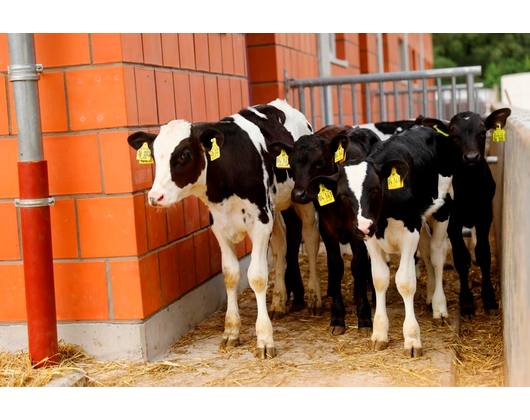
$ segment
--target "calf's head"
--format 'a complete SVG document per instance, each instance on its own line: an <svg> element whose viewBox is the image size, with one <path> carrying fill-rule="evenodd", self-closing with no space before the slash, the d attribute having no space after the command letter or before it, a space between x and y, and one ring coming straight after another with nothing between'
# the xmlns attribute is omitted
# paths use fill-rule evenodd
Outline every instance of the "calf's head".
<svg viewBox="0 0 530 420"><path fill-rule="evenodd" d="M428 118L423 119L422 125L436 128L444 133L449 135L449 139L453 142L457 155L461 157L461 162L467 165L471 165L485 161L485 152L486 134L488 130L499 127L504 128L507 118L511 115L511 110L507 108L503 108L493 112L487 117L483 119L478 114L471 112L463 112L456 115L452 118L448 125L444 122L436 119Z"/></svg>
<svg viewBox="0 0 530 420"><path fill-rule="evenodd" d="M347 161L338 174L331 176L320 176L311 180L308 186L308 195L313 199L317 198L322 185L333 192L336 200L340 201L346 220L345 225L349 227L347 234L365 239L374 236L383 204L383 196L388 193L388 180L393 168L403 181L409 172L409 165L404 160L391 160L381 165L366 161Z"/></svg>
<svg viewBox="0 0 530 420"><path fill-rule="evenodd" d="M302 204L306 204L313 200L307 193L307 188L311 179L317 176L330 175L336 173L334 158L340 144L343 148L345 154L350 140L346 135L340 134L336 136L330 141L316 134L302 136L297 140L293 146L278 142L274 143L269 146L269 150L277 157L284 149L289 156L289 164L293 173L295 184L291 194L291 201Z"/></svg>
<svg viewBox="0 0 530 420"><path fill-rule="evenodd" d="M130 146L137 150L146 143L151 151L156 165L155 179L152 187L148 194L149 204L153 206L168 207L191 194L194 186L198 183L205 182L206 157L205 153L212 148L212 139L216 139L217 146L221 147L224 140L223 135L218 131L213 129L199 130L193 127L190 123L183 120L175 120L161 127L159 135L142 132L134 133L127 138Z"/></svg>

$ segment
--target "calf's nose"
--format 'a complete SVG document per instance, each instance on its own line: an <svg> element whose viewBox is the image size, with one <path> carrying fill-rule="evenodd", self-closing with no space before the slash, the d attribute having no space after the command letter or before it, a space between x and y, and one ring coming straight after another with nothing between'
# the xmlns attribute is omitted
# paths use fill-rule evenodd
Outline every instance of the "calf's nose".
<svg viewBox="0 0 530 420"><path fill-rule="evenodd" d="M467 163L475 163L479 161L480 159L480 154L477 152L469 152L465 154L464 155L464 162Z"/></svg>
<svg viewBox="0 0 530 420"><path fill-rule="evenodd" d="M150 192L149 195L149 204L152 206L158 206L160 203L164 198L164 194L162 194Z"/></svg>
<svg viewBox="0 0 530 420"><path fill-rule="evenodd" d="M370 229L373 223L371 220L363 218L359 218L358 223L358 229L366 235L367 235L370 233Z"/></svg>
<svg viewBox="0 0 530 420"><path fill-rule="evenodd" d="M306 190L302 189L293 189L292 192L292 201L298 202L297 201L305 200L307 198L307 194Z"/></svg>

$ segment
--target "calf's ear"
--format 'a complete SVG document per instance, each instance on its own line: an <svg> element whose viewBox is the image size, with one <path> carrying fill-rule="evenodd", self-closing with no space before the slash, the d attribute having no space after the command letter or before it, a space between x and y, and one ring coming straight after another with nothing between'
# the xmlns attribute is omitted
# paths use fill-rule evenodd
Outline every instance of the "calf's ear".
<svg viewBox="0 0 530 420"><path fill-rule="evenodd" d="M436 130L437 129L446 134L447 136L449 133L449 129L446 123L440 120L432 118L423 118L421 121L421 125L432 128Z"/></svg>
<svg viewBox="0 0 530 420"><path fill-rule="evenodd" d="M153 142L156 138L157 136L158 135L149 133L141 132L137 132L132 134L128 137L128 142L130 146L136 150L140 149L144 143L147 143L150 148L151 148Z"/></svg>
<svg viewBox="0 0 530 420"><path fill-rule="evenodd" d="M204 131L200 134L200 141L204 148L207 152L211 150L213 143L214 138L218 147L222 148L224 141L224 135L219 131L213 128L209 128Z"/></svg>
<svg viewBox="0 0 530 420"><path fill-rule="evenodd" d="M325 188L332 191L334 198L337 194L338 181L340 173L337 173L331 176L318 176L311 179L306 190L307 194L307 197L313 200L317 198L320 191L320 185L324 185Z"/></svg>
<svg viewBox="0 0 530 420"><path fill-rule="evenodd" d="M485 119L484 123L487 130L494 128L499 124L501 125L501 128L504 127L507 119L511 114L511 109L507 108L503 108L497 110L493 112Z"/></svg>
<svg viewBox="0 0 530 420"><path fill-rule="evenodd" d="M400 176L401 180L405 179L409 172L409 165L404 160L394 159L396 160L391 160L383 164L379 170L380 178L382 182L388 179L392 172L393 167L396 169L396 173Z"/></svg>
<svg viewBox="0 0 530 420"><path fill-rule="evenodd" d="M293 148L292 145L279 141L280 142L275 142L269 145L268 146L267 148L269 152L270 153L275 157L276 157L281 154L282 150L285 150L288 156L292 151Z"/></svg>
<svg viewBox="0 0 530 420"><path fill-rule="evenodd" d="M341 134L336 135L330 142L329 145L330 151L334 154L337 150L339 147L341 144L345 152L348 148L350 142L350 138L345 134Z"/></svg>

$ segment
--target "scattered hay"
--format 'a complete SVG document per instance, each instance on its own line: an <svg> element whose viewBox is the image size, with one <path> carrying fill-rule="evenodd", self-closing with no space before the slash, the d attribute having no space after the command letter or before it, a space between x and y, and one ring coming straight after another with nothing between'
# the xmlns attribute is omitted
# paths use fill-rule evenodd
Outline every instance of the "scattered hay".
<svg viewBox="0 0 530 420"><path fill-rule="evenodd" d="M477 306L477 320L472 323L461 323L460 335L457 339L451 326L436 327L432 325L431 314L424 308L426 273L423 266L416 299L416 315L420 325L424 356L415 360L403 356L402 326L404 315L403 303L392 279L387 295L390 325L389 332L389 348L380 352L373 352L370 338L361 336L358 331L356 316L352 314L353 302L353 280L347 268L343 285L343 297L347 308L346 333L340 336L332 336L328 330L330 300L324 299L325 310L323 316L311 316L304 312L291 314L280 320L274 320L274 336L279 354L277 358L262 361L254 357L256 304L253 292L247 289L239 298L242 326L240 347L218 350L224 326L224 309L218 312L184 337L170 349L164 360L155 363L114 361L102 362L84 354L80 347L60 342L60 361L58 365L43 369L33 369L27 353L0 354L0 386L42 386L54 379L73 373L84 373L90 386L266 386L348 386L357 385L402 386L448 386L453 375L446 361L452 353L459 386L503 386L502 367L503 354L501 320L487 318L481 309L480 288L475 286L480 277L480 270L474 266L470 273ZM446 295L450 314L458 310L459 281L456 271L447 269L444 273ZM319 255L317 268L323 291L327 290L327 271L325 255ZM492 268L493 283L499 297L498 272L495 261ZM300 260L303 278L308 279L308 260L302 256ZM395 273L399 258L392 257L391 272ZM350 258L346 255L345 268L349 267Z"/></svg>

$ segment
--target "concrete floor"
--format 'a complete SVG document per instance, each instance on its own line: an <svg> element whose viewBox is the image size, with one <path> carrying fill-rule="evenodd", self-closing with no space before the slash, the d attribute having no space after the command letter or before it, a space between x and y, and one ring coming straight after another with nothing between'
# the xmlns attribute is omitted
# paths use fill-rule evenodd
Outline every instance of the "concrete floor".
<svg viewBox="0 0 530 420"><path fill-rule="evenodd" d="M404 315L403 300L395 288L394 277L399 256L393 256L391 266L391 284L387 293L388 311L390 323L388 348L377 352L372 350L370 337L361 336L357 328L357 319L353 312L353 281L348 269L343 280L343 295L347 309L347 329L345 335L333 336L328 332L330 298L324 298L325 309L323 316L311 316L305 311L290 314L281 320L273 320L274 337L278 355L275 359L259 360L254 355L256 339L255 332L256 302L252 291L248 289L241 294L239 300L242 325L240 346L227 351L219 349L224 325L224 310L219 311L178 342L157 361L173 366L173 371L154 382L147 377L134 385L170 386L455 386L455 370L452 347L455 342L456 315L452 319L453 325L433 326L430 313L426 309L424 304L426 273L423 267L415 300L415 311L421 330L423 357L412 359L403 356L403 343L402 326ZM449 313L456 314L458 310L457 292L459 287L455 270L446 270L444 274ZM318 269L320 279L327 279L327 266L324 254L319 254ZM308 269L305 257L300 257L302 272L305 282ZM322 282L322 291L327 289L327 280ZM346 268L351 257L346 256Z"/></svg>

